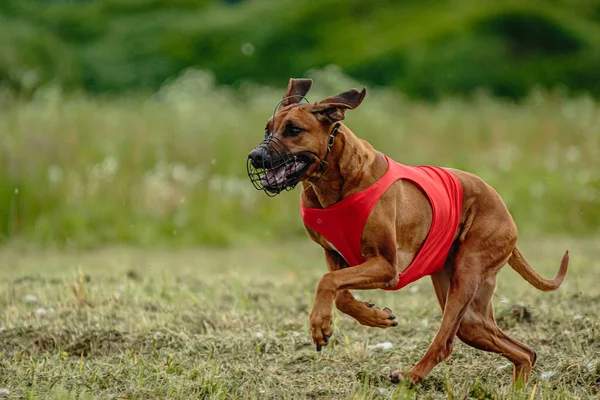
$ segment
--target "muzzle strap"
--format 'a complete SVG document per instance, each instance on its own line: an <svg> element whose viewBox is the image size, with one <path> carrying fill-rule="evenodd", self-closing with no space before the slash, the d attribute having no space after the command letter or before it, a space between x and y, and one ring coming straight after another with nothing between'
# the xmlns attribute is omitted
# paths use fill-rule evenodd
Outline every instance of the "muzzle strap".
<svg viewBox="0 0 600 400"><path fill-rule="evenodd" d="M336 123L330 134L325 157L324 157L323 161L326 161L327 157L329 154L334 143L334 141L340 127L340 123Z"/></svg>
<svg viewBox="0 0 600 400"><path fill-rule="evenodd" d="M320 181L328 170L328 165L327 158L331 151L331 149L334 143L335 138L338 132L341 125L338 121L334 126L330 134L326 151L326 155L320 162L320 173L319 177L316 182Z"/></svg>

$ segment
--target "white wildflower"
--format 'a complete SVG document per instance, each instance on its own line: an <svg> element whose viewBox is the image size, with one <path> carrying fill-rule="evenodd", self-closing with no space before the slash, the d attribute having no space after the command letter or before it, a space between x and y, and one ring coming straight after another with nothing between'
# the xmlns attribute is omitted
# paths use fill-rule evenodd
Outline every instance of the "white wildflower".
<svg viewBox="0 0 600 400"><path fill-rule="evenodd" d="M24 296L24 301L28 303L33 304L38 302L38 298L34 295L30 294L28 294Z"/></svg>
<svg viewBox="0 0 600 400"><path fill-rule="evenodd" d="M116 158L111 156L107 156L102 162L95 164L89 168L89 172L92 178L99 180L111 181L114 176L119 168L119 162Z"/></svg>
<svg viewBox="0 0 600 400"><path fill-rule="evenodd" d="M393 346L394 345L390 342L381 342L383 343L378 343L374 345L368 346L369 349L379 349L388 350L392 348Z"/></svg>
<svg viewBox="0 0 600 400"><path fill-rule="evenodd" d="M581 157L581 152L578 147L572 146L567 149L566 156L567 161L571 162L572 163L579 161Z"/></svg>
<svg viewBox="0 0 600 400"><path fill-rule="evenodd" d="M186 182L189 174L187 169L186 166L180 163L177 163L172 166L171 173L173 180L177 182Z"/></svg>
<svg viewBox="0 0 600 400"><path fill-rule="evenodd" d="M242 54L246 56L250 56L254 53L255 49L254 45L251 43L247 43L249 42L242 44L241 49Z"/></svg>
<svg viewBox="0 0 600 400"><path fill-rule="evenodd" d="M549 379L557 373L554 371L544 371L546 372L542 372L541 376L540 374L540 379L543 380L547 380Z"/></svg>
<svg viewBox="0 0 600 400"><path fill-rule="evenodd" d="M38 308L35 310L35 314L39 316L39 317L43 317L47 316L48 312L45 308Z"/></svg>
<svg viewBox="0 0 600 400"><path fill-rule="evenodd" d="M53 165L48 168L47 173L47 177L48 181L52 184L58 184L62 181L63 177L63 172L60 166Z"/></svg>

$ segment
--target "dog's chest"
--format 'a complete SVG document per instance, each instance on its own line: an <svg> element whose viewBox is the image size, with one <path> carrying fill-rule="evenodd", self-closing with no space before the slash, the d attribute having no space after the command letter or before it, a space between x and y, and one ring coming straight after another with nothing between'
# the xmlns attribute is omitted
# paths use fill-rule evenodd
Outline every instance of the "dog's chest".
<svg viewBox="0 0 600 400"><path fill-rule="evenodd" d="M350 265L351 264L347 262L349 261L344 257L344 253L343 255L332 243L325 239L326 244L329 250L335 251L335 252L339 254L339 256L343 258L346 262L346 263ZM364 256L362 253L361 255L364 257Z"/></svg>
<svg viewBox="0 0 600 400"><path fill-rule="evenodd" d="M345 259L342 253L330 242L325 239L327 245L329 249L334 251L338 253L341 257Z"/></svg>
<svg viewBox="0 0 600 400"><path fill-rule="evenodd" d="M330 250L336 251L339 255L343 257L343 256L340 252L332 243L325 239L327 245Z"/></svg>

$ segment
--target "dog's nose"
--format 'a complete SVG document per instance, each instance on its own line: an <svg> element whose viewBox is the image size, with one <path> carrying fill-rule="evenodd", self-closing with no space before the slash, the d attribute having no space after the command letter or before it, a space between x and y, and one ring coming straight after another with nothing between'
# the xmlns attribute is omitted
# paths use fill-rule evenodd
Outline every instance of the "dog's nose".
<svg viewBox="0 0 600 400"><path fill-rule="evenodd" d="M263 162L265 150L261 148L255 148L249 153L248 157L251 161L252 165L257 168L261 166Z"/></svg>

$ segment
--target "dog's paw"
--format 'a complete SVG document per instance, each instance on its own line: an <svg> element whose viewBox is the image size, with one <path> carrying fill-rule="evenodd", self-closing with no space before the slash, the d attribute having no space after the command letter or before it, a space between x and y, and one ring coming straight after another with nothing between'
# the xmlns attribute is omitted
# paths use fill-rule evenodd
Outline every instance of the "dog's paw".
<svg viewBox="0 0 600 400"><path fill-rule="evenodd" d="M321 351L322 346L327 346L332 335L332 318L331 314L327 314L323 315L317 311L313 311L311 314L310 321L310 326L312 338L316 346L316 351Z"/></svg>
<svg viewBox="0 0 600 400"><path fill-rule="evenodd" d="M330 337L324 334L323 335L323 339L326 343L326 345L329 341L329 339ZM320 344L316 344L316 351L319 352L322 350L322 345Z"/></svg>
<svg viewBox="0 0 600 400"><path fill-rule="evenodd" d="M366 326L382 328L394 327L398 325L398 323L395 319L397 318L392 312L392 310L386 307L382 309L378 308L374 304L370 303L365 303L367 306L367 308L362 310L363 312L358 313L355 317L359 323Z"/></svg>
<svg viewBox="0 0 600 400"><path fill-rule="evenodd" d="M423 378L415 375L410 372L411 371L406 372L401 370L398 370L391 373L389 377L391 382L395 384L402 383L406 383L412 385L423 382Z"/></svg>

